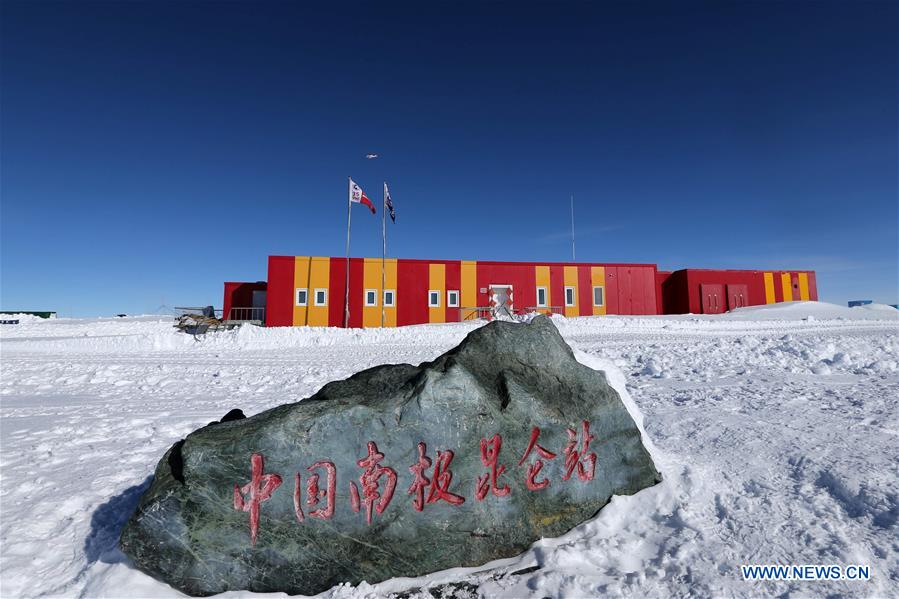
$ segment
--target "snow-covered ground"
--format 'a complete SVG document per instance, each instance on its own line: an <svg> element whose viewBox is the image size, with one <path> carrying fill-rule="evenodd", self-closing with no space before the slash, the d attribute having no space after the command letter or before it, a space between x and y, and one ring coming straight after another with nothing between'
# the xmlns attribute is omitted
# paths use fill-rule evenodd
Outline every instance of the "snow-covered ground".
<svg viewBox="0 0 899 599"><path fill-rule="evenodd" d="M460 581L459 597L476 587L482 595L512 597L833 595L899 597L899 312L886 307L845 308L812 302L746 309L720 316L557 318L557 326L585 363L606 370L615 387L638 406L665 482L631 497L617 498L597 517L560 538L543 540L521 556L492 564L490 569L446 571L423 578L334 588L324 596L361 598ZM5 597L70 596L103 597L173 597L178 592L134 570L117 548L117 537L162 453L182 436L237 407L249 414L309 396L327 382L376 364L430 360L459 342L474 324L429 325L389 330L267 329L249 327L196 340L173 330L170 319L145 318L28 320L0 327L0 596ZM740 564L869 564L872 578L864 582L746 582L739 573Z"/></svg>

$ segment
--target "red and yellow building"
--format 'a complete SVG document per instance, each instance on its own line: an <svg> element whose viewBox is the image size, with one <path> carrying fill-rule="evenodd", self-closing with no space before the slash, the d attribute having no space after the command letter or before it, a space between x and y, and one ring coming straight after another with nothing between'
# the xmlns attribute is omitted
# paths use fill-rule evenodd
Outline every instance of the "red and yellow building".
<svg viewBox="0 0 899 599"><path fill-rule="evenodd" d="M387 259L383 264L380 258L350 258L349 263L349 327L394 327L414 324L456 322L484 316L499 308L516 314L530 311L559 313L569 317L611 315L644 315L686 313L719 313L738 307L779 302L818 299L814 271L684 270L660 273L654 264L510 262L443 260ZM347 273L346 258L295 256L269 256L267 282L225 284L224 319L249 320L238 316L252 307L253 319L271 326L344 326Z"/></svg>
<svg viewBox="0 0 899 599"><path fill-rule="evenodd" d="M740 307L795 301L818 301L815 271L770 271L685 269L673 272L659 272L659 289L662 300L662 314L695 313L710 314L721 313Z"/></svg>

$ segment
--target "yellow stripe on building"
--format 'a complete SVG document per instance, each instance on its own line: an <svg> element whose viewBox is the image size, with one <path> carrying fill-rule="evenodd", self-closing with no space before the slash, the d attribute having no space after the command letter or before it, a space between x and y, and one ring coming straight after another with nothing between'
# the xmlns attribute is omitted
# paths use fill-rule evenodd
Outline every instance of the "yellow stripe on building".
<svg viewBox="0 0 899 599"><path fill-rule="evenodd" d="M445 264L429 264L429 277L428 296L423 300L429 302L430 296L430 291L439 291L439 305L436 307L429 307L429 323L441 323L445 322L445 304L446 300L445 275Z"/></svg>
<svg viewBox="0 0 899 599"><path fill-rule="evenodd" d="M764 280L765 292L766 304L772 304L776 302L775 290L773 273L769 272L764 272Z"/></svg>
<svg viewBox="0 0 899 599"><path fill-rule="evenodd" d="M292 323L295 326L302 326L307 324L307 312L310 301L309 284L310 258L306 256L295 256L295 262L293 306L294 304ZM296 306L298 290L306 290L306 305L302 306Z"/></svg>
<svg viewBox="0 0 899 599"><path fill-rule="evenodd" d="M477 261L462 261L460 270L461 296L461 308L474 308L478 306L477 299ZM477 319L477 312L469 310L462 310L461 319Z"/></svg>
<svg viewBox="0 0 899 599"><path fill-rule="evenodd" d="M394 305L385 307L385 326L390 327L397 327L397 306L400 299L396 294L397 284L397 259L387 259L385 264L386 282L386 290L393 290L394 298ZM382 294L379 301L383 301L383 294Z"/></svg>
<svg viewBox="0 0 899 599"><path fill-rule="evenodd" d="M381 259L365 258L363 268L363 289L354 291L362 294L363 328L380 327L382 319L381 304L383 296L382 289L382 264ZM369 290L374 291L374 305L368 306L366 301Z"/></svg>
<svg viewBox="0 0 899 599"><path fill-rule="evenodd" d="M396 327L396 306L397 298L396 294L397 264L396 258L383 261L383 277L386 287L382 283L382 258L365 258L363 269L363 288L360 292L362 296L363 328L382 327L382 315L384 327ZM384 289L392 290L394 301L394 306L382 306L384 299ZM375 293L375 305L366 305L368 293L372 289Z"/></svg>
<svg viewBox="0 0 899 599"><path fill-rule="evenodd" d="M592 315L606 315L606 305L607 303L605 291L605 272L604 267L591 267L591 284L593 288L602 287L602 306L593 305ZM595 303L595 293L594 289L591 289L591 303Z"/></svg>
<svg viewBox="0 0 899 599"><path fill-rule="evenodd" d="M549 308L552 304L550 288L551 290L550 279L550 270L549 266L535 266L535 282L536 287L545 289L545 304L548 308L536 310L539 312L550 315L551 311ZM534 306L538 306L537 298L535 297L535 301Z"/></svg>
<svg viewBox="0 0 899 599"><path fill-rule="evenodd" d="M798 273L799 284L800 298L803 301L809 301L810 297L809 293L808 278L807 273Z"/></svg>
<svg viewBox="0 0 899 599"><path fill-rule="evenodd" d="M792 289L791 284L791 278L790 273L781 273L781 280L783 295L783 301L786 302L793 301Z"/></svg>
<svg viewBox="0 0 899 599"><path fill-rule="evenodd" d="M326 257L314 257L310 258L309 280L308 309L308 326L328 326L329 321L328 314L328 304L335 301L342 302L342 298L338 298L332 297L330 291L328 291L330 279L330 258ZM326 290L325 305L316 305L316 290L322 289Z"/></svg>
<svg viewBox="0 0 899 599"><path fill-rule="evenodd" d="M565 266L563 269L564 287L573 287L573 294L574 306L569 306L565 305L565 311L564 315L567 317L574 317L579 316L578 295L577 285L578 281L577 266ZM567 292L563 292L563 304L567 304Z"/></svg>

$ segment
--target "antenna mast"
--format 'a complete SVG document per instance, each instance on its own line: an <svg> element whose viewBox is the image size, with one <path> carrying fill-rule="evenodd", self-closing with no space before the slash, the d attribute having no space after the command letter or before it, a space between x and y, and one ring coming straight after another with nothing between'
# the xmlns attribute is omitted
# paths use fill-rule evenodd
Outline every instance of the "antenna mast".
<svg viewBox="0 0 899 599"><path fill-rule="evenodd" d="M571 217L571 234L572 256L572 261L576 261L575 238L574 215L574 204L573 193L570 197Z"/></svg>

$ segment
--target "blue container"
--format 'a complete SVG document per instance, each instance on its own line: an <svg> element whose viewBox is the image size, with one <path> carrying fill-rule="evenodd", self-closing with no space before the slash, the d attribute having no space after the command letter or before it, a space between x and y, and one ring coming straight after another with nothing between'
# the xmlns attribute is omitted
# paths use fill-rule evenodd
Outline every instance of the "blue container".
<svg viewBox="0 0 899 599"><path fill-rule="evenodd" d="M848 307L855 307L860 306L867 305L872 303L872 300L853 300L848 302Z"/></svg>

